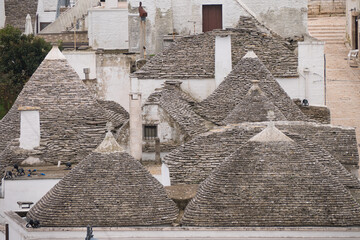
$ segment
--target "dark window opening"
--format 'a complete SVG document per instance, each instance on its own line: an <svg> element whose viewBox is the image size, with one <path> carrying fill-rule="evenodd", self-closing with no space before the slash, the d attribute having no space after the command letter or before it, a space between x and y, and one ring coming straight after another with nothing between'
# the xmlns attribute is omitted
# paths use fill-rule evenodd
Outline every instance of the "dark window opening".
<svg viewBox="0 0 360 240"><path fill-rule="evenodd" d="M203 15L203 32L211 31L215 29L221 29L223 28L222 23L222 5L203 5L202 13Z"/></svg>
<svg viewBox="0 0 360 240"><path fill-rule="evenodd" d="M144 132L143 137L144 135L144 140L155 140L153 139L157 138L157 125L144 125Z"/></svg>

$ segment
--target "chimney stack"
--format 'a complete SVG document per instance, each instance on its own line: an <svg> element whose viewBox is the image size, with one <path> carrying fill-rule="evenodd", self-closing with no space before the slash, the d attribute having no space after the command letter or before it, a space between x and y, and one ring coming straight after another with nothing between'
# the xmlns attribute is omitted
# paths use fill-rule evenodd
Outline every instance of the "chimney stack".
<svg viewBox="0 0 360 240"><path fill-rule="evenodd" d="M90 72L90 68L83 68L83 71L85 75L85 80L89 80L91 78L89 76Z"/></svg>
<svg viewBox="0 0 360 240"><path fill-rule="evenodd" d="M215 41L215 76L216 86L217 88L224 79L232 70L232 61L231 42L231 38L230 34L225 36L216 36Z"/></svg>
<svg viewBox="0 0 360 240"><path fill-rule="evenodd" d="M106 9L113 8L117 8L118 6L118 0L106 0L105 3L105 7Z"/></svg>
<svg viewBox="0 0 360 240"><path fill-rule="evenodd" d="M130 109L129 113L130 115L130 154L137 160L141 161L142 159L142 142L143 138L142 133L142 119L141 98L141 93L136 92L138 93L130 93Z"/></svg>
<svg viewBox="0 0 360 240"><path fill-rule="evenodd" d="M19 107L20 114L21 118L20 123L20 148L26 149L27 150L31 150L35 148L36 147L40 146L40 117L39 112L40 108L36 107Z"/></svg>

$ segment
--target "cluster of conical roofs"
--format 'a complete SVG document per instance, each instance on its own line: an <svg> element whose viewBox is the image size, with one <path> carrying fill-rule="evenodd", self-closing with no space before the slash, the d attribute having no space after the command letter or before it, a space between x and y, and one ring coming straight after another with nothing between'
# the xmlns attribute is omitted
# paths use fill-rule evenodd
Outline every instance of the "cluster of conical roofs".
<svg viewBox="0 0 360 240"><path fill-rule="evenodd" d="M360 226L360 206L355 197L360 189L360 182L345 168L358 163L358 156L353 129L320 124L309 120L298 108L279 85L270 72L252 51L241 59L232 72L208 98L193 106L193 111L207 121L217 123L219 127L198 135L166 156L163 163L168 166L172 185L199 185L196 195L186 207L184 213L179 215L179 209L167 194L164 187L137 161L123 150L109 129L103 139L107 122L118 118L111 118L108 110L92 97L56 47L50 53L26 85L9 113L0 123L0 129L9 134L0 139L0 160L2 165L24 157L27 153L19 154L13 146L4 144L18 135L19 114L17 108L24 105L40 107L44 140L43 149L39 150L44 160L50 162L60 159L76 158L80 163L40 200L27 214L27 219L38 220L43 227L75 227L88 225L105 227L170 225L177 220L184 226L217 227L267 226Z"/></svg>

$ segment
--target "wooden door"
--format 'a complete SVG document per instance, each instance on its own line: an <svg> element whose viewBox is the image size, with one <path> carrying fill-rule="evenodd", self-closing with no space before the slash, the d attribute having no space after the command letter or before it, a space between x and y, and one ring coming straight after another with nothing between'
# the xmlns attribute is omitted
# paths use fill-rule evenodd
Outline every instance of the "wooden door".
<svg viewBox="0 0 360 240"><path fill-rule="evenodd" d="M212 31L210 30L217 29L222 29L222 5L203 5L202 13L203 15L203 32Z"/></svg>

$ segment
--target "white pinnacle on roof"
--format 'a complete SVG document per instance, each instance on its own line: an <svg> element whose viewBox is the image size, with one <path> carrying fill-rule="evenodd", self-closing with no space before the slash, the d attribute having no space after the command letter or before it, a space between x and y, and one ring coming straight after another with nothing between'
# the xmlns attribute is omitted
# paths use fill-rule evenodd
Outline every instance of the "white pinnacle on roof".
<svg viewBox="0 0 360 240"><path fill-rule="evenodd" d="M270 122L270 124L264 130L253 137L248 141L259 142L293 142L293 140L286 136L286 135L276 128L273 122Z"/></svg>
<svg viewBox="0 0 360 240"><path fill-rule="evenodd" d="M254 51L248 51L247 54L242 58L258 58L258 57L255 53Z"/></svg>
<svg viewBox="0 0 360 240"><path fill-rule="evenodd" d="M45 60L53 60L66 59L64 55L61 52L58 47L59 46L54 45L50 51L45 58Z"/></svg>
<svg viewBox="0 0 360 240"><path fill-rule="evenodd" d="M108 122L107 127L108 132L107 132L105 137L101 144L94 150L94 152L106 154L109 153L122 152L124 151L122 147L119 145L111 132L112 124Z"/></svg>
<svg viewBox="0 0 360 240"><path fill-rule="evenodd" d="M31 21L31 17L30 14L27 14L26 18L25 27L25 35L28 35L33 34L33 29Z"/></svg>

